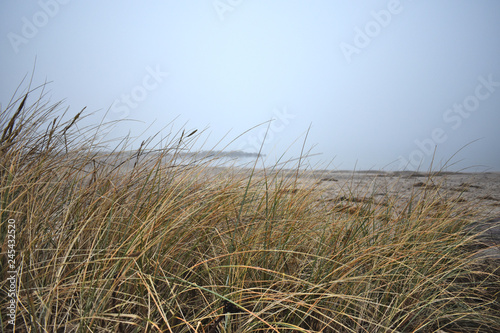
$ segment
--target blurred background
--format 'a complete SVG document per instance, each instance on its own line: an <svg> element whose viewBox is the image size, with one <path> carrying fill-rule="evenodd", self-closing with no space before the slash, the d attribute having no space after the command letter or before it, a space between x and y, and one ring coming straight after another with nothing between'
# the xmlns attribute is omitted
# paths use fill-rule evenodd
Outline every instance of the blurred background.
<svg viewBox="0 0 500 333"><path fill-rule="evenodd" d="M68 119L85 107L94 114L84 120L88 124L120 120L106 138L130 135L137 138L136 148L145 137L158 133L159 140L184 129L201 133L193 149L221 149L266 154L266 163L271 164L309 154L303 165L318 168L357 170L427 170L432 161L434 170L445 167L452 171L500 171L500 2L493 0L394 1L254 0L128 1L81 1L55 0L21 1L7 0L0 3L0 104L3 113L24 76L23 90L33 75L32 87L47 82L50 101L64 100Z"/></svg>

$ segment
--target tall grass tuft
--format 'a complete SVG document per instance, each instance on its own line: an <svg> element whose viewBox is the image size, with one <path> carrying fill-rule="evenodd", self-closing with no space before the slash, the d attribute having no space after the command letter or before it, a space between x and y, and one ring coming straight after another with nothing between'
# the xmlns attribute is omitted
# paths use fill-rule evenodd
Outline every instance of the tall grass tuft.
<svg viewBox="0 0 500 333"><path fill-rule="evenodd" d="M82 132L99 134L99 128L80 128L83 112L68 120L54 117L62 105L45 103L43 95L30 105L32 91L10 103L0 116L0 180L2 259L1 274L2 333L14 328L7 321L7 220L16 220L16 264L18 270L16 332L406 332L500 332L498 270L480 267L467 250L474 239L462 231L477 213L477 209L443 197L430 186L421 186L406 200L388 195L382 200L369 196L357 197L354 189L338 200L326 200L320 187L300 182L308 174L297 169L293 173L278 167L263 170L213 167L210 161L180 154L190 148L196 137L175 136L161 149L148 149L147 144L136 151L118 147L111 152L102 151L90 140L82 140Z"/></svg>

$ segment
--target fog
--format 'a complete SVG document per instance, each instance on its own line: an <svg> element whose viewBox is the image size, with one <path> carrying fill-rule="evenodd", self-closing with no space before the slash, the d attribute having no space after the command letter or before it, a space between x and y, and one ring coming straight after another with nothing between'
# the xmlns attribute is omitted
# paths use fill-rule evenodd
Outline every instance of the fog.
<svg viewBox="0 0 500 333"><path fill-rule="evenodd" d="M83 1L42 0L38 1L3 1L0 5L0 66L1 80L0 101L4 110L24 76L33 77L32 86L48 82L49 97L54 103L62 99L70 117L85 107L94 114L85 120L89 124L120 120L106 137L137 136L137 147L145 137L158 133L159 140L181 130L197 131L198 138L193 149L239 151L264 155L268 164L304 156L303 164L316 168L375 170L427 170L432 163L434 169L444 168L455 171L500 171L500 1L337 1L259 0L147 1Z"/></svg>

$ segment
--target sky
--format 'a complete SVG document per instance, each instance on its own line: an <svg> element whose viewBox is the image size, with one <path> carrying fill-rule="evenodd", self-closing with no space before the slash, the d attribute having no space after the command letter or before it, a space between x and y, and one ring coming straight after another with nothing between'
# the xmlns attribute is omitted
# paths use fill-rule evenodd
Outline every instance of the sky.
<svg viewBox="0 0 500 333"><path fill-rule="evenodd" d="M137 137L136 143L152 135L165 139L181 130L198 130L194 149L223 149L265 154L267 165L308 155L301 162L309 167L345 170L423 170L444 168L451 171L500 171L500 0L408 0L358 1L314 0L206 0L97 1L51 0L27 1L5 0L0 3L0 101L3 111L24 77L33 75L33 85L48 82L49 98L53 103L63 100L70 117L84 108L92 115L84 120L89 125L119 120L105 138L129 136Z"/></svg>

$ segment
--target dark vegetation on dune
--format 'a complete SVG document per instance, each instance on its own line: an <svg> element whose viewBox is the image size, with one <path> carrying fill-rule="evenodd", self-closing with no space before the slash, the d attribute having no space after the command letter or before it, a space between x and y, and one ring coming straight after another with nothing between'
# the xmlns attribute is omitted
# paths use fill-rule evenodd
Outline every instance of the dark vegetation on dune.
<svg viewBox="0 0 500 333"><path fill-rule="evenodd" d="M110 154L104 154L92 140L81 140L82 136L98 137L101 127L80 127L84 112L66 121L56 116L62 105L48 103L39 88L14 98L0 113L0 204L2 252L0 271L2 332L13 331L7 316L8 294L7 220L16 220L16 266L18 271L15 332L434 332L500 332L499 281L498 265L473 259L475 238L464 231L480 208L444 198L424 182L403 205L396 196L375 201L347 189L340 200L326 200L319 188L298 186L302 170L283 173L284 167L249 171L244 175L237 172L211 172L211 160L200 161L198 155L178 154L188 151L197 136L171 135L171 141L159 148L150 141L131 154L124 140ZM165 162L165 157L176 153L184 162L174 165ZM155 154L144 153L149 149L156 150Z"/></svg>

